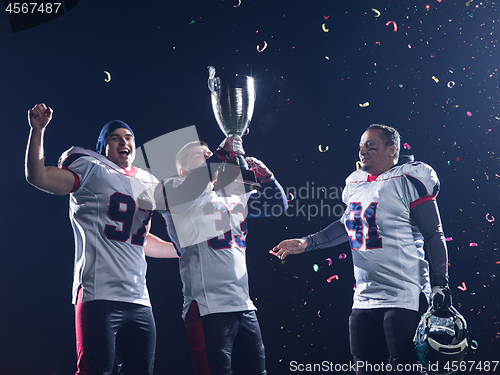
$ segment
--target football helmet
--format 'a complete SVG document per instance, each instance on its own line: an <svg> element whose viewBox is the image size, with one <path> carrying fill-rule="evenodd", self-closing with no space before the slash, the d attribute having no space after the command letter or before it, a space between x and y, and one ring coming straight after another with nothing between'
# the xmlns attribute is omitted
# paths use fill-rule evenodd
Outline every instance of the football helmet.
<svg viewBox="0 0 500 375"><path fill-rule="evenodd" d="M464 358L467 345L466 330L466 322L462 315L452 306L448 308L445 309L433 310L431 306L423 315L421 319L414 338L415 347L418 358L429 374L436 375L447 375L453 373L450 366L454 360L459 364Z"/></svg>

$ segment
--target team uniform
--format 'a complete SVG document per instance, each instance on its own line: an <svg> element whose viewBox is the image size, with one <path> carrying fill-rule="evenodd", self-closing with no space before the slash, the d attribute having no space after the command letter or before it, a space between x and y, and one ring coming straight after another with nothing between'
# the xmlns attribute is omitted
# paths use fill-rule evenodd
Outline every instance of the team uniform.
<svg viewBox="0 0 500 375"><path fill-rule="evenodd" d="M400 164L377 176L371 176L363 170L354 171L346 180L346 186L343 193L343 201L347 206L344 216L324 230L306 238L308 244L307 251L330 246L349 241L352 253L356 284L353 302L353 311L350 318L350 331L351 351L355 359L370 359L374 344L380 337L384 337L394 364L407 361L412 348L412 340L419 318L419 296L423 291L429 299L430 291L429 264L425 259L424 240L421 228L425 218L419 219L419 226L415 220L418 205L428 201L434 201L439 191L439 181L434 170L425 163L411 161ZM442 231L427 250L431 263L433 285L447 285L446 248Z"/></svg>
<svg viewBox="0 0 500 375"><path fill-rule="evenodd" d="M279 205L286 210L287 202L281 186L275 180L262 185L274 191L265 195L254 192L227 196L213 190L213 183L208 183L203 191L196 199L178 206L171 206L161 214L165 219L169 235L179 254L180 273L183 284L184 303L182 316L185 320L196 374L230 374L232 370L242 374L265 374L265 355L260 329L255 312L256 308L250 298L246 262L246 217L253 218L271 215L263 209L262 202ZM184 178L175 178L169 181L163 181L163 185L169 184L171 193L183 188Z"/></svg>
<svg viewBox="0 0 500 375"><path fill-rule="evenodd" d="M146 262L143 247L146 241L146 230L154 205L154 187L158 181L148 172L133 167L127 172L102 155L84 148L74 147L62 154L58 167L70 170L75 176L76 183L70 195L70 219L75 238L75 255L73 289L73 301L75 305L77 333L78 374L94 374L99 368L99 374L111 374L115 358L115 350L121 371L137 374L152 374L156 336L155 325L146 283Z"/></svg>

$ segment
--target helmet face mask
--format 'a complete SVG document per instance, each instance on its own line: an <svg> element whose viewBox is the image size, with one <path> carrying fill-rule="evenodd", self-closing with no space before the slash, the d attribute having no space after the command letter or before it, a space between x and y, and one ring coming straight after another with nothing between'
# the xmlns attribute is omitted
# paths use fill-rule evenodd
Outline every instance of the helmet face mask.
<svg viewBox="0 0 500 375"><path fill-rule="evenodd" d="M451 363L454 361L459 362L463 361L467 345L466 334L466 321L452 306L448 309L436 310L429 309L422 317L414 338L415 347L418 358L429 374L436 375L447 375L453 373L451 369Z"/></svg>

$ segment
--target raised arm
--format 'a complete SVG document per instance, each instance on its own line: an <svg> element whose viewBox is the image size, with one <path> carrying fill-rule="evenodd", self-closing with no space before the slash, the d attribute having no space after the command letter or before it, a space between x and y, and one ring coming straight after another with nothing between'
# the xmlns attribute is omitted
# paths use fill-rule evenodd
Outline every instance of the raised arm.
<svg viewBox="0 0 500 375"><path fill-rule="evenodd" d="M45 104L38 104L28 111L28 119L31 129L26 152L25 165L25 171L26 179L29 183L42 190L50 193L62 195L71 192L75 184L75 176L68 170L58 168L54 166L45 167L45 161L43 145L44 133L47 126L51 120L53 111L50 107L46 107Z"/></svg>
<svg viewBox="0 0 500 375"><path fill-rule="evenodd" d="M274 216L278 216L284 213L288 208L288 203L285 192L268 167L261 161L253 157L250 157L245 159L251 171L253 171L257 179L261 184L261 188L251 195L249 202L248 218L253 218Z"/></svg>

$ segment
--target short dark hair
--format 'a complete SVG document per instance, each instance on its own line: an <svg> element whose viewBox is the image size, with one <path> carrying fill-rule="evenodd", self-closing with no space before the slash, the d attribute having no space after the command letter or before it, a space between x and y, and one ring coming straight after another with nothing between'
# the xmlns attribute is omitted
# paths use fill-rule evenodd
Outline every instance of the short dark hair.
<svg viewBox="0 0 500 375"><path fill-rule="evenodd" d="M371 124L366 130L374 129L378 129L382 131L382 135L381 138L383 139L385 146L389 146L396 145L396 152L394 158L395 163L397 163L399 158L400 146L400 142L401 138L399 132L394 128L386 125L380 124Z"/></svg>
<svg viewBox="0 0 500 375"><path fill-rule="evenodd" d="M176 160L175 160L177 172L180 174L180 170L181 168L186 166L187 152L187 151L193 147L198 146L206 146L208 147L207 143L203 141L192 141L183 146L177 154L176 156Z"/></svg>

